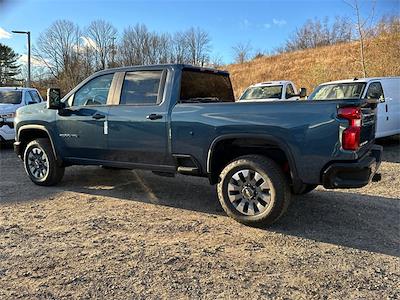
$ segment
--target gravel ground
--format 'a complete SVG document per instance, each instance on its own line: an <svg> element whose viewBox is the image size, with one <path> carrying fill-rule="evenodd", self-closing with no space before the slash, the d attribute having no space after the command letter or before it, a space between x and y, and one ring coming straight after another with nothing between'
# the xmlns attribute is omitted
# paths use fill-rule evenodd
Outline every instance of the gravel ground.
<svg viewBox="0 0 400 300"><path fill-rule="evenodd" d="M94 167L69 167L61 184L52 188L38 187L31 183L24 172L22 164L8 146L0 152L0 299L105 299L199 299L389 299L400 299L400 204L400 138L381 140L385 150L381 169L383 180L361 189L328 191L322 188L295 199L286 216L271 228L257 229L244 226L225 216L216 198L215 191L204 179L181 176L166 178L140 171L112 171Z"/></svg>

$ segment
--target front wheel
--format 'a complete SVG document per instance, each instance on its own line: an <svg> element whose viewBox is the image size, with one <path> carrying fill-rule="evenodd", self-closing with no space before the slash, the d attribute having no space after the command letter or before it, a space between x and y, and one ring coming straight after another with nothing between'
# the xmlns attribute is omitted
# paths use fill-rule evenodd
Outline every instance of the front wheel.
<svg viewBox="0 0 400 300"><path fill-rule="evenodd" d="M238 158L227 165L222 171L220 175L220 181L217 186L218 197L221 204L227 215L242 223L252 226L263 226L272 224L280 218L284 213L289 205L291 196L289 184L284 174L277 164L265 157L257 155L246 155Z"/></svg>
<svg viewBox="0 0 400 300"><path fill-rule="evenodd" d="M24 164L25 170L32 182L38 185L47 186L54 185L61 181L62 177L63 177L65 168L58 165L55 157L49 140L45 138L41 138L31 141L26 147L24 153Z"/></svg>

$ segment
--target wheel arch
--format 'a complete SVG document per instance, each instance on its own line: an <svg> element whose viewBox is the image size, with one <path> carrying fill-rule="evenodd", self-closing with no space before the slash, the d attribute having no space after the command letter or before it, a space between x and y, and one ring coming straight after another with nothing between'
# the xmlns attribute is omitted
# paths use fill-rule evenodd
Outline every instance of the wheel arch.
<svg viewBox="0 0 400 300"><path fill-rule="evenodd" d="M17 154L22 157L23 157L23 153L28 143L37 138L48 138L50 142L54 156L55 156L57 161L59 161L60 160L54 144L52 136L49 130L43 125L40 125L33 124L29 125L24 125L19 128L18 127L17 137L16 141L20 143L20 153Z"/></svg>
<svg viewBox="0 0 400 300"><path fill-rule="evenodd" d="M218 147L223 143L228 143L234 141L242 141L244 142L249 141L252 143L257 142L261 142L262 146L259 149L264 149L267 147L280 151L284 154L288 164L290 172L290 178L294 186L302 182L299 179L294 157L290 148L285 142L275 136L262 134L227 134L219 136L213 140L209 148L207 155L206 170L211 184L217 183L218 179L218 168L216 163L217 159L216 154ZM240 155L233 155L233 157L241 156ZM253 145L250 145L249 149L251 149ZM269 157L269 155L265 154L263 155ZM249 152L248 154L253 154Z"/></svg>

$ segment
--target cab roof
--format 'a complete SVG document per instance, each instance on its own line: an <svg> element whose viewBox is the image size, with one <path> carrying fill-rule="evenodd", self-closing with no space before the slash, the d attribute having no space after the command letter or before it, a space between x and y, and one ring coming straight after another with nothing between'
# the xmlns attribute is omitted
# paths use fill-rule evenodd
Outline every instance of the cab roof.
<svg viewBox="0 0 400 300"><path fill-rule="evenodd" d="M99 71L100 72L94 73L97 74L115 72L124 72L138 70L151 70L163 68L189 69L191 69L201 71L206 71L215 73L220 74L229 75L228 71L215 69L215 68L204 67L196 66L188 64L157 64L153 65L140 65L121 67L108 69Z"/></svg>
<svg viewBox="0 0 400 300"><path fill-rule="evenodd" d="M34 90L32 91L36 91L38 90L34 88L20 87L0 87L0 90L6 90L8 91L13 90L22 91L26 90L24 91L29 91Z"/></svg>
<svg viewBox="0 0 400 300"><path fill-rule="evenodd" d="M285 80L281 80L279 81L269 81L257 83L250 86L251 87L267 86L272 85L282 85L291 83L292 85L292 82L290 81Z"/></svg>

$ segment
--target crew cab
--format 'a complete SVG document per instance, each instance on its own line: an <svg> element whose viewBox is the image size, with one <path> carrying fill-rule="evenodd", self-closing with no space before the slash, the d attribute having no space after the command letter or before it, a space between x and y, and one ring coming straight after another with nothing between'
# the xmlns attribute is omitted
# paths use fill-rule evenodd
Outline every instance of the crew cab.
<svg viewBox="0 0 400 300"><path fill-rule="evenodd" d="M96 73L85 80L61 99L59 89L48 89L48 104L37 104L18 109L15 121L17 133L14 145L15 151L23 160L26 173L35 184L48 186L57 184L62 178L66 167L73 165L98 165L115 168L150 170L160 175L173 176L177 173L197 176L208 177L210 183L217 185L218 198L226 213L238 221L249 225L258 226L270 224L279 219L288 207L292 193L299 194L309 192L319 184L327 188L351 188L362 187L369 183L379 167L382 148L374 144L376 101L360 99L329 101L292 101L290 105L278 102L235 102L229 74L224 71L177 64L167 65L141 66L109 69Z"/></svg>
<svg viewBox="0 0 400 300"><path fill-rule="evenodd" d="M263 82L252 85L247 88L240 97L238 101L265 101L288 100L298 100L306 96L306 89L302 87L299 91L295 84L291 81L285 81L275 81Z"/></svg>
<svg viewBox="0 0 400 300"><path fill-rule="evenodd" d="M373 99L379 99L377 110L376 138L380 138L400 134L400 77L378 77L374 78L358 78L343 80L328 82L319 85L309 97L308 100L330 100L358 98Z"/></svg>
<svg viewBox="0 0 400 300"><path fill-rule="evenodd" d="M39 93L36 89L32 88L8 87L0 87L0 141L12 141L15 139L14 120L15 113L18 108L27 105L39 103L43 101Z"/></svg>

